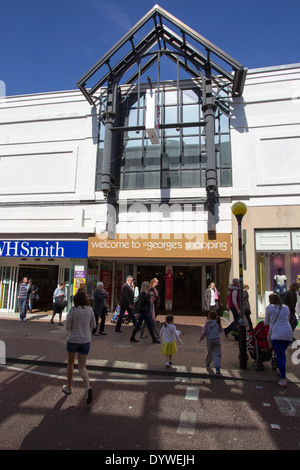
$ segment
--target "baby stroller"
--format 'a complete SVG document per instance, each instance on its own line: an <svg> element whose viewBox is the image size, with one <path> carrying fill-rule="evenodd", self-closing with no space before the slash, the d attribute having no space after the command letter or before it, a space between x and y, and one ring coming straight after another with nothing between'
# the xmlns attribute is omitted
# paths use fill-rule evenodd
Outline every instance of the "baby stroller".
<svg viewBox="0 0 300 470"><path fill-rule="evenodd" d="M277 369L277 360L275 356L273 348L269 344L268 339L269 325L265 325L263 321L258 323L254 329L254 330L249 333L249 336L247 341L248 345L248 351L250 355L254 360L253 366L254 370L259 371L263 370L263 362L270 361L273 369Z"/></svg>
<svg viewBox="0 0 300 470"><path fill-rule="evenodd" d="M117 305L114 312L113 317L111 319L111 323L115 324L117 322L117 318L120 312L120 307L121 306Z"/></svg>
<svg viewBox="0 0 300 470"><path fill-rule="evenodd" d="M111 320L111 323L115 324L117 322L117 318L120 312L120 306L116 306L115 311ZM127 311L125 311L122 321L124 324L128 324L130 323L130 319Z"/></svg>

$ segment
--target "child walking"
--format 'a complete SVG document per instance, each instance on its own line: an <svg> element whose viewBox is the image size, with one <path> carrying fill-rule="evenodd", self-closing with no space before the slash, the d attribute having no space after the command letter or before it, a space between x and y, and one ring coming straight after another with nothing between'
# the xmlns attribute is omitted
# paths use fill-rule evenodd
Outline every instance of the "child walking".
<svg viewBox="0 0 300 470"><path fill-rule="evenodd" d="M207 346L206 365L207 369L210 365L211 361L213 361L213 364L216 369L216 373L220 375L221 353L221 348L220 335L223 329L221 326L220 318L215 311L210 311L208 315L208 319L206 322L200 337L199 341L202 341L206 335L207 341Z"/></svg>
<svg viewBox="0 0 300 470"><path fill-rule="evenodd" d="M176 342L177 341L182 345L182 342L179 336L179 332L176 329L174 322L174 315L167 315L165 319L164 325L161 329L160 334L161 340L163 344L162 348L162 352L166 357L166 367L171 369L172 363L172 359L173 355L177 353L177 349Z"/></svg>

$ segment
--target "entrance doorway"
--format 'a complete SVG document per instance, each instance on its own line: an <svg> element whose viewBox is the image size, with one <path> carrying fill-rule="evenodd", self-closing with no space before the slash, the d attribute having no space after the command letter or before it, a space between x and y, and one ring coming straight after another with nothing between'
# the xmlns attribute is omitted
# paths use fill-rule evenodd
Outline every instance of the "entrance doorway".
<svg viewBox="0 0 300 470"><path fill-rule="evenodd" d="M199 315L201 312L201 267L199 266L194 267L188 266L173 266L173 313L194 315L195 314Z"/></svg>
<svg viewBox="0 0 300 470"><path fill-rule="evenodd" d="M56 265L19 265L19 281L20 283L23 277L31 278L33 280L33 284L39 288L38 295L39 293L39 300L34 302L33 309L45 310L51 310L53 307L53 293L57 285L58 275L58 271L59 267Z"/></svg>

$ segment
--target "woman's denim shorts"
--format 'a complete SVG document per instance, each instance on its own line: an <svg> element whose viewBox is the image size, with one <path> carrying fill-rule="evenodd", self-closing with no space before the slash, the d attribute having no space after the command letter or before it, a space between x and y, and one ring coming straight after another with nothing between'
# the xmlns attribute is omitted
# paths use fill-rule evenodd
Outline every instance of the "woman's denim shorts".
<svg viewBox="0 0 300 470"><path fill-rule="evenodd" d="M90 342L86 343L75 343L67 342L67 351L71 353L76 353L83 355L88 355L90 348Z"/></svg>

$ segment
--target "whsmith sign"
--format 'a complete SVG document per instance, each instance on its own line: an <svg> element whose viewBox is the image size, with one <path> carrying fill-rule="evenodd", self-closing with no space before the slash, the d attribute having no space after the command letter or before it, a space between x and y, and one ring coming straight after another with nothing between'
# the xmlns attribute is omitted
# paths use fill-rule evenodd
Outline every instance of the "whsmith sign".
<svg viewBox="0 0 300 470"><path fill-rule="evenodd" d="M0 240L0 257L41 258L87 258L87 248L88 244L87 241L57 241L50 240L46 241L36 240Z"/></svg>

